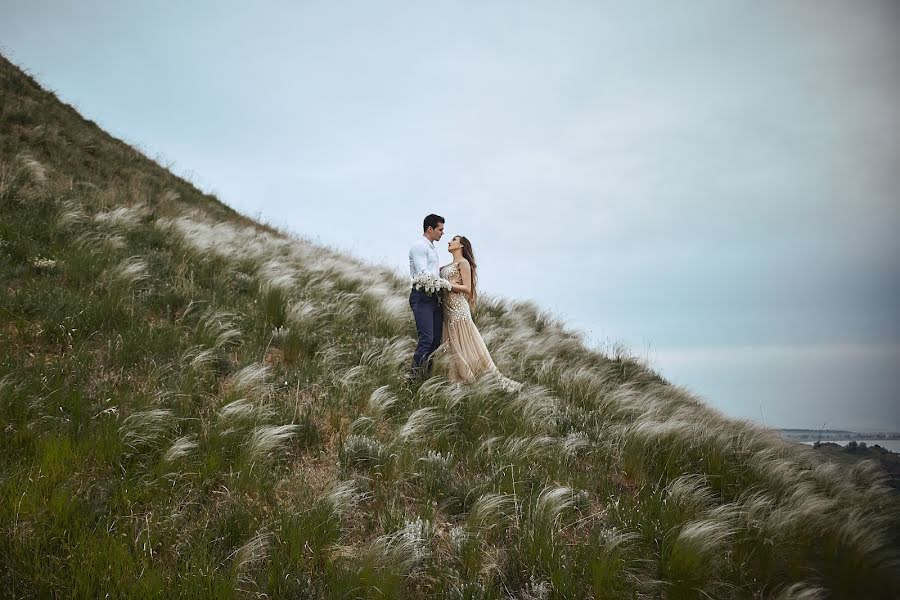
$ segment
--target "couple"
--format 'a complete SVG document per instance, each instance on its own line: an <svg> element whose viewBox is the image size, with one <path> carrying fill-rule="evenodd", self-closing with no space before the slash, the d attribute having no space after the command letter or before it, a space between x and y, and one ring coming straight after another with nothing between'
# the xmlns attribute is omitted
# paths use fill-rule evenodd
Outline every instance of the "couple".
<svg viewBox="0 0 900 600"><path fill-rule="evenodd" d="M448 380L455 382L468 382L480 375L490 373L497 376L503 388L512 391L520 389L521 384L501 375L494 363L482 338L472 319L472 312L476 299L477 269L471 244L464 236L454 236L448 244L448 250L453 256L453 262L441 267L435 244L444 234L444 218L431 213L423 221L423 235L409 250L410 274L414 281L409 301L415 318L418 339L409 380L430 375L432 355L441 345L448 354L449 366ZM440 290L432 291L415 283L423 278L435 281Z"/></svg>

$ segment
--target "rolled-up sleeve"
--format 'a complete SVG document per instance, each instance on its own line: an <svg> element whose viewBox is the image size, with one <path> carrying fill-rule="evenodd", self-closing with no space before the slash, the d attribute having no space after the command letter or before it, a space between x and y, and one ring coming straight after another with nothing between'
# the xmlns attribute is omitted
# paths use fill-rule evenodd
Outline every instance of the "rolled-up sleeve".
<svg viewBox="0 0 900 600"><path fill-rule="evenodd" d="M414 244L409 251L410 267L410 273L413 278L420 273L428 270L428 257L427 248L422 244Z"/></svg>

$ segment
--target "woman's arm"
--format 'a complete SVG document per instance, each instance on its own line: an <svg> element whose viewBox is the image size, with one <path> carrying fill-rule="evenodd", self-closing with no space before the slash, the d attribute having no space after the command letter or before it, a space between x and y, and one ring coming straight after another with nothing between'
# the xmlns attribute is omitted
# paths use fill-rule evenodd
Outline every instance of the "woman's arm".
<svg viewBox="0 0 900 600"><path fill-rule="evenodd" d="M459 262L459 270L464 284L452 284L452 289L451 291L465 294L466 296L470 296L472 291L472 276L470 264L466 259Z"/></svg>

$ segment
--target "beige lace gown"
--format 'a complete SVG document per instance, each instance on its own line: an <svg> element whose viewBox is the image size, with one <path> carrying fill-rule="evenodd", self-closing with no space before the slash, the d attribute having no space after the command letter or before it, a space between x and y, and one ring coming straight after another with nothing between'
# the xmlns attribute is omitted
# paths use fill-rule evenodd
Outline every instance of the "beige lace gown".
<svg viewBox="0 0 900 600"><path fill-rule="evenodd" d="M492 359L480 333L472 320L470 305L467 298L463 293L453 292L445 292L443 298L443 316L442 345L447 355L449 365L448 380L455 382L468 382L485 373L495 374L504 388L508 390L517 390L521 388L521 384L500 374ZM440 269L441 277L459 285L464 283L457 263L452 263Z"/></svg>

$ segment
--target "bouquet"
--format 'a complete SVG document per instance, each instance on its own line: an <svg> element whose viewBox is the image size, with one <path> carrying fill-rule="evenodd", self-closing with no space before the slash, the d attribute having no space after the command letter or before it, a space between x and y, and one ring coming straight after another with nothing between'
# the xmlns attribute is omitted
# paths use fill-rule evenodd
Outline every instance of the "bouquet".
<svg viewBox="0 0 900 600"><path fill-rule="evenodd" d="M452 290L451 285L448 280L437 277L432 272L423 271L411 279L413 289L418 290L430 296L442 290Z"/></svg>

